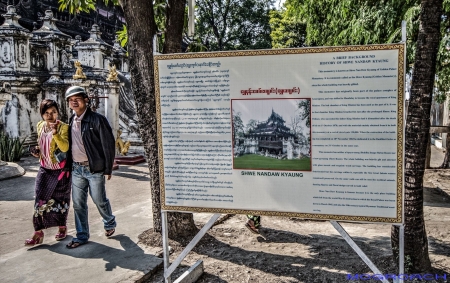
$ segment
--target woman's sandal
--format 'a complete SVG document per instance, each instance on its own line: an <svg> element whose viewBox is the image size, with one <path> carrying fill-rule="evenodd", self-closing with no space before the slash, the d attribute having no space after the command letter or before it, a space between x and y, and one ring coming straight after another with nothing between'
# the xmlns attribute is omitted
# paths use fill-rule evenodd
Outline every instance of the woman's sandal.
<svg viewBox="0 0 450 283"><path fill-rule="evenodd" d="M27 246L33 246L38 244L42 244L44 238L44 234L42 230L40 231L36 231L31 239L26 239L25 244Z"/></svg>
<svg viewBox="0 0 450 283"><path fill-rule="evenodd" d="M255 227L253 222L252 220L248 220L246 224L245 223L245 227L249 229L252 233L256 234L260 234L258 228Z"/></svg>
<svg viewBox="0 0 450 283"><path fill-rule="evenodd" d="M86 244L86 242L82 243L83 242L78 242L72 241L65 246L69 249L73 249L85 244Z"/></svg>
<svg viewBox="0 0 450 283"><path fill-rule="evenodd" d="M59 228L58 232L55 236L55 240L58 241L60 241L66 238L67 234L67 227L65 226L59 226Z"/></svg>
<svg viewBox="0 0 450 283"><path fill-rule="evenodd" d="M110 237L115 233L115 229L113 228L114 229L106 230L105 231L105 235L106 237Z"/></svg>

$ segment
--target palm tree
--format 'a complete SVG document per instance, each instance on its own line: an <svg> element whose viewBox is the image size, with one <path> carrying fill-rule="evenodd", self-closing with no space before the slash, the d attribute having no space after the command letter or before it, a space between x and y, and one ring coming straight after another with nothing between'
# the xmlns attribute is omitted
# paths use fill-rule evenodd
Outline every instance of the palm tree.
<svg viewBox="0 0 450 283"><path fill-rule="evenodd" d="M409 260L409 264L405 267L407 272L423 272L431 269L431 264L428 252L428 245L423 212L423 179L425 167L426 152L429 138L430 122L430 115L437 54L440 38L440 26L442 11L442 0L421 0L420 24L411 90L405 133L405 197L404 201L405 245L405 255ZM398 259L399 243L399 226L393 226L391 233L391 238L394 255Z"/></svg>

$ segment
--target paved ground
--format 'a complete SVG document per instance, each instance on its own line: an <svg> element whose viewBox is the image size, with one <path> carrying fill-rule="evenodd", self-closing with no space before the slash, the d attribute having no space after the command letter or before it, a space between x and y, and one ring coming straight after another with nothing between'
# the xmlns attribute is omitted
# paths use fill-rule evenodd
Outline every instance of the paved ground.
<svg viewBox="0 0 450 283"><path fill-rule="evenodd" d="M150 190L147 165L141 164L133 166L121 165L119 170L114 171L112 179L107 182L107 195L111 202L113 211L117 219L118 225L115 235L108 240L105 236L100 215L89 198L89 219L91 234L90 242L84 246L71 250L64 247L75 234L73 215L73 211L69 212L68 226L69 235L65 240L58 242L53 239L57 229L53 228L45 230L45 236L43 245L30 248L23 246L23 241L33 235L32 215L34 192L34 182L38 168L38 161L32 157L28 157L17 163L26 170L25 176L0 181L0 244L0 282L134 282L139 279L160 264L162 260L154 256L157 250L151 250L137 243L139 234L152 226L152 220L150 196Z"/></svg>
<svg viewBox="0 0 450 283"><path fill-rule="evenodd" d="M45 234L44 244L33 248L28 248L23 245L24 240L32 235L33 230L32 221L32 212L34 196L34 183L38 167L37 159L28 157L17 163L27 171L24 176L0 181L0 282L134 282L155 269L163 261L153 255L161 249L152 250L138 243L138 235L152 226L152 219L150 197L150 191L147 164L141 164L133 166L120 165L119 170L114 171L112 179L107 182L107 194L118 222L116 235L109 239L105 238L101 219L93 203L89 198L91 239L88 244L73 250L64 247L75 234L73 212L69 213L68 225L69 233L68 238L58 243L54 239L57 228L46 229ZM431 166L439 166L443 159L443 151L432 146ZM196 222L204 222L208 220L208 214L194 214Z"/></svg>

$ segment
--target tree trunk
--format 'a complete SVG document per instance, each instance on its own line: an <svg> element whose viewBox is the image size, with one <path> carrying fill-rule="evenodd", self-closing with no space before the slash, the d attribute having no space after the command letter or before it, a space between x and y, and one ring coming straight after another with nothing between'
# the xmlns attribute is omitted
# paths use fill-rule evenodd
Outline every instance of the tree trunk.
<svg viewBox="0 0 450 283"><path fill-rule="evenodd" d="M185 11L186 1L174 0L168 0L166 11L166 21L165 40L163 50L163 54L174 53L180 53L182 45L182 36L184 24Z"/></svg>
<svg viewBox="0 0 450 283"><path fill-rule="evenodd" d="M181 53L182 35L184 25L185 7L186 1L174 0L169 0L166 10L166 25L165 40L163 49L163 53ZM169 238L174 239L180 237L188 237L194 235L198 230L195 225L192 213L169 212L168 215L168 234Z"/></svg>
<svg viewBox="0 0 450 283"><path fill-rule="evenodd" d="M423 212L423 179L425 168L426 152L429 138L431 105L437 54L440 37L440 24L442 12L442 0L421 0L420 23L416 55L412 80L411 95L408 112L405 134L405 198L404 202L405 236L405 270L409 273L424 272L431 269L431 265L428 252L428 245ZM391 232L391 241L394 257L398 259L399 243L399 231L398 226L393 226Z"/></svg>
<svg viewBox="0 0 450 283"><path fill-rule="evenodd" d="M127 23L128 37L128 46L129 62L133 93L135 98L136 107L138 118L140 136L144 144L145 152L148 164L150 180L153 217L153 226L156 231L161 231L161 216L159 170L158 151L155 89L154 80L153 49L153 39L157 29L154 19L153 5L152 1L142 0L121 0L120 3L123 9L125 18Z"/></svg>
<svg viewBox="0 0 450 283"><path fill-rule="evenodd" d="M160 233L162 229L158 149L156 107L153 55L153 39L157 31L153 9L153 2L146 0L121 0L120 3L123 9L128 29L128 48L131 78L133 91L135 98L137 114L139 119L139 129L141 138L144 143L145 152L148 164L150 180L154 231ZM164 50L168 52L181 52L181 45L185 2L170 0L167 11L166 34L166 39ZM190 235L196 230L193 220L192 214L173 213L169 215L169 237L174 238Z"/></svg>

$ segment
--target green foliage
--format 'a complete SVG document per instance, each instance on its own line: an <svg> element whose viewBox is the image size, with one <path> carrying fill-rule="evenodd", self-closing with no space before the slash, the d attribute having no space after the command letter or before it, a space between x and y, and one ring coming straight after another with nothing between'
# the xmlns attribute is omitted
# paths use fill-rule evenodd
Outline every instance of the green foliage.
<svg viewBox="0 0 450 283"><path fill-rule="evenodd" d="M387 3L392 1L371 1L329 0L321 1L305 0L301 9L298 14L307 20L307 41L309 45L327 46L340 45L352 45L359 44L380 43L380 40L388 37L388 28L395 20L394 13ZM400 26L401 19L394 27L395 28Z"/></svg>
<svg viewBox="0 0 450 283"><path fill-rule="evenodd" d="M88 12L95 9L96 0L58 0L59 5L59 10L63 10L67 9L69 12L73 14L73 13ZM119 5L119 0L103 0L103 1L107 6L110 2L115 5Z"/></svg>
<svg viewBox="0 0 450 283"><path fill-rule="evenodd" d="M405 11L404 18L406 22L407 38L406 44L407 50L407 69L408 71L412 68L415 57L416 45L417 37L419 29L419 21L420 7L419 3L417 3ZM394 42L394 36L401 36L401 27L398 27L397 31L393 33L387 42L390 43Z"/></svg>
<svg viewBox="0 0 450 283"><path fill-rule="evenodd" d="M300 20L306 24L306 44L310 46L362 45L369 44L376 44L398 42L401 40L401 24L402 20L406 20L407 24L407 31L408 63L412 63L414 58L415 42L417 40L418 22L418 18L420 10L420 0L383 0L379 1L367 0L353 1L355 0L287 0L285 5L287 14L292 19Z"/></svg>
<svg viewBox="0 0 450 283"><path fill-rule="evenodd" d="M434 98L436 102L440 103L444 103L449 96L450 86L450 79L449 56L450 56L448 48L448 39L444 38L441 42L438 54L438 59L437 57L438 62L436 67L435 86L435 93Z"/></svg>
<svg viewBox="0 0 450 283"><path fill-rule="evenodd" d="M59 10L63 10L67 9L71 13L88 12L96 9L95 4L97 0L58 0L59 5ZM155 22L159 31L164 31L165 29L166 14L167 0L154 0L153 2ZM121 46L125 48L128 42L128 33L127 26L124 24L122 30L117 31L118 39ZM110 2L115 5L119 5L119 0L102 0L106 5ZM159 50L162 50L164 39L164 35L162 34L159 39Z"/></svg>
<svg viewBox="0 0 450 283"><path fill-rule="evenodd" d="M447 94L444 92L437 92L434 97L434 99L437 103L441 104L444 103L447 98Z"/></svg>
<svg viewBox="0 0 450 283"><path fill-rule="evenodd" d="M416 44L419 27L419 17L421 9L420 0L382 0L378 1L368 0L286 0L282 11L271 13L272 39L273 48L296 46L291 40L304 37L305 45L315 46L358 45L392 43L401 41L401 21L406 20L407 33L406 52L408 72L412 67L415 59ZM449 51L450 45L450 37L447 30L450 25L450 0L444 0L441 29L442 38L438 53L435 84L436 90L435 97L438 102L444 102L450 89L450 55Z"/></svg>
<svg viewBox="0 0 450 283"><path fill-rule="evenodd" d="M285 9L286 10L278 11L276 10L270 11L270 22L271 30L272 48L292 48L303 47L305 46L306 32L306 24L301 20L297 18L293 17L289 15L289 11Z"/></svg>
<svg viewBox="0 0 450 283"><path fill-rule="evenodd" d="M186 44L187 42L187 48L186 52L207 52L208 48L203 44L201 38L197 37L199 36L195 34L194 35L191 39L189 36L185 36L183 39ZM188 15L188 7L186 6L185 12L184 23L183 34L187 35L188 33L189 18Z"/></svg>
<svg viewBox="0 0 450 283"><path fill-rule="evenodd" d="M23 145L26 138L25 138L21 141L19 137L13 138L6 134L0 133L0 160L11 162L19 161L23 154L24 150Z"/></svg>
<svg viewBox="0 0 450 283"><path fill-rule="evenodd" d="M128 35L127 26L125 25L124 24L122 30L117 31L116 33L118 37L116 38L118 39L121 46L124 47L127 45L128 39Z"/></svg>
<svg viewBox="0 0 450 283"><path fill-rule="evenodd" d="M192 39L186 38L189 52L200 52L218 50L258 49L271 47L269 16L270 7L275 0L229 0L225 1L215 0L197 0L198 16L196 20L197 30L196 36ZM162 50L166 20L167 0L153 0L154 13L156 26L161 33L159 40L159 50ZM66 9L71 13L88 12L95 9L96 0L58 0L61 11ZM118 38L122 47L126 47L128 40L127 27L124 25L122 30L117 32ZM118 0L102 0L107 4L111 2L116 5L119 4ZM185 34L187 31L187 10L186 8L185 19ZM209 13L205 14L206 9Z"/></svg>
<svg viewBox="0 0 450 283"><path fill-rule="evenodd" d="M95 0L58 0L59 5L59 10L61 11L67 9L70 13L75 14L73 13L88 12L91 10L95 10ZM106 3L109 0L105 0Z"/></svg>
<svg viewBox="0 0 450 283"><path fill-rule="evenodd" d="M269 20L269 12L274 1L270 0L197 0L196 23L196 33L201 40L203 45L210 51L231 50L258 49L271 47L270 29Z"/></svg>
<svg viewBox="0 0 450 283"><path fill-rule="evenodd" d="M206 46L202 43L200 38L196 37L192 42L190 42L187 48L187 52L204 52L208 51Z"/></svg>
<svg viewBox="0 0 450 283"><path fill-rule="evenodd" d="M450 0L445 0L443 6L444 10L444 14L443 19L445 19L445 23L441 25L441 39L437 56L436 76L435 83L435 98L436 102L441 103L445 102L445 101L449 95L450 87L450 36L448 32L449 19L450 15Z"/></svg>
<svg viewBox="0 0 450 283"><path fill-rule="evenodd" d="M157 27L159 31L163 31L165 30L166 18L166 11L167 5L166 0L155 0L153 4L153 8L155 20Z"/></svg>

